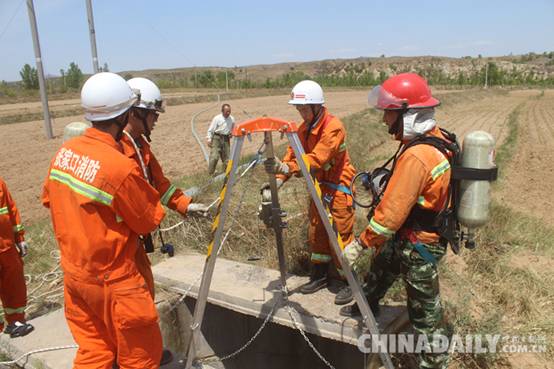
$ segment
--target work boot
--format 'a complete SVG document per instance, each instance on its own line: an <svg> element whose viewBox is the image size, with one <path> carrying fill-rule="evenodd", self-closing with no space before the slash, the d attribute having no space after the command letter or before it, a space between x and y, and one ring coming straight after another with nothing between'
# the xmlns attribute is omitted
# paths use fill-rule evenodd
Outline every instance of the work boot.
<svg viewBox="0 0 554 369"><path fill-rule="evenodd" d="M334 303L337 305L344 305L350 303L353 299L352 291L348 284L344 281L340 281L341 286L338 292L335 297Z"/></svg>
<svg viewBox="0 0 554 369"><path fill-rule="evenodd" d="M160 362L160 366L162 366L171 363L173 360L173 355L171 351L167 349L163 349L162 354L162 356Z"/></svg>
<svg viewBox="0 0 554 369"><path fill-rule="evenodd" d="M327 287L327 276L328 264L313 264L309 282L305 284L300 287L300 292L304 294L310 294L314 293L323 288Z"/></svg>
<svg viewBox="0 0 554 369"><path fill-rule="evenodd" d="M342 307L340 310L339 314L342 316L351 317L359 317L361 316L361 312L356 302L354 304ZM376 317L380 314L380 307L378 301L372 301L374 302L369 302L369 306L375 318Z"/></svg>
<svg viewBox="0 0 554 369"><path fill-rule="evenodd" d="M160 366L162 366L171 363L173 360L173 355L171 351L167 349L163 349L162 354L162 356L160 360ZM119 366L115 361L112 365L112 369L119 369Z"/></svg>
<svg viewBox="0 0 554 369"><path fill-rule="evenodd" d="M16 321L16 322L9 324L4 330L4 334L9 334L11 338L13 338L25 336L30 333L34 330L34 326L28 323Z"/></svg>

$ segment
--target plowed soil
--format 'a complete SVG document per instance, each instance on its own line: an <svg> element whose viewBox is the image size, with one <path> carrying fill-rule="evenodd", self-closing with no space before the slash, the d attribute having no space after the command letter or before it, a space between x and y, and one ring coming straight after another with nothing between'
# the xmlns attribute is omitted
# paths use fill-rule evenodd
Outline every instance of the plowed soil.
<svg viewBox="0 0 554 369"><path fill-rule="evenodd" d="M552 189L554 181L554 91L545 91L544 95L537 93L531 96L522 108L519 117L517 148L509 165L505 170L506 180L500 192L496 194L499 200L518 210L541 219L554 226L554 194Z"/></svg>

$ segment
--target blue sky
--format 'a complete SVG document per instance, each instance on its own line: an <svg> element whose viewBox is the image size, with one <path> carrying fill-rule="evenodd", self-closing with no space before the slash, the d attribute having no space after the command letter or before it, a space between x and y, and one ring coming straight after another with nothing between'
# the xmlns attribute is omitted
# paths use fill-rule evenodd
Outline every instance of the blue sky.
<svg viewBox="0 0 554 369"><path fill-rule="evenodd" d="M162 0L92 0L96 27L98 54L101 65L106 61L112 71L198 66L229 66L367 56L392 55L412 56L421 55L455 56L493 56L532 52L554 51L554 0L491 0L487 1L465 0L418 0L314 1L296 2L283 0L271 2L252 1ZM75 61L84 72L90 73L92 69L85 0L34 0L44 65L46 74L59 74L60 67L66 69L70 62ZM26 63L34 64L34 55L25 0L0 0L0 80L18 80L21 67Z"/></svg>

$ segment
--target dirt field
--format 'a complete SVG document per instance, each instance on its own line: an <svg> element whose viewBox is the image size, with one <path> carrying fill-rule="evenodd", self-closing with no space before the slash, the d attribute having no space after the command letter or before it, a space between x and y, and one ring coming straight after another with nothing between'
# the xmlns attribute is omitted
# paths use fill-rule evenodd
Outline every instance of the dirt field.
<svg viewBox="0 0 554 369"><path fill-rule="evenodd" d="M27 122L0 126L2 133L0 140L0 174L7 182L17 202L25 221L39 219L48 216L47 212L40 205L40 190L50 160L62 142L63 129L66 124L83 119L80 115L56 119L53 126L55 139L46 141L42 121ZM190 120L195 113L211 105L213 108L199 116L197 130L200 135L204 136L212 116L219 112L219 107L211 103L200 103L167 107L167 112L161 116L158 124L153 133L153 149L163 166L168 177L175 178L201 170L207 167L198 146L191 133ZM298 118L295 109L287 105L288 96L269 96L271 97L249 98L229 101L233 108L233 115L238 122L248 119L248 115L257 116L265 114L293 120ZM344 116L363 109L367 107L365 91L348 91L346 92L331 92L327 94L328 105L335 115ZM258 145L259 137L246 145L247 149ZM70 105L76 101L68 101Z"/></svg>
<svg viewBox="0 0 554 369"><path fill-rule="evenodd" d="M507 185L497 194L497 199L508 203L512 207L527 214L535 216L554 226L554 218L552 209L554 208L554 195L552 191L552 185L554 181L554 91L547 90L542 97L537 93L525 103L520 113L519 136L518 147L508 168L505 168L505 174L510 179L506 181Z"/></svg>
<svg viewBox="0 0 554 369"><path fill-rule="evenodd" d="M500 146L509 130L506 125L507 117L514 108L522 103L520 118L520 144L515 159L509 169L510 185L498 195L513 201L512 192L518 191L519 195L513 205L518 209L533 213L552 223L551 209L554 197L543 184L552 182L554 178L552 165L549 159L553 159L554 131L550 123L554 118L554 91L548 91L539 98L540 91L524 90L501 94L492 92L480 98L446 105L437 110L437 119L445 127L456 131L460 138L470 130L481 129L491 132ZM69 122L83 119L79 116L58 118L54 124L55 140L45 140L42 120L1 126L2 134L0 138L0 173L12 190L26 221L47 217L46 211L41 208L39 201L41 184L50 160L61 143L63 128ZM197 132L203 137L213 114L218 113L219 107L211 103L199 103L174 106L169 106L153 132L153 148L164 168L168 177L175 178L198 171L203 171L206 165L199 148L191 134L190 121L195 113L211 105L211 109L198 117ZM268 115L293 120L299 119L296 111L286 104L288 96L270 96L266 97L231 100L234 118L240 122L252 116ZM327 105L335 115L342 117L366 108L366 91L342 91L327 93ZM247 142L245 152L251 151L259 145L261 137L255 137L252 143ZM373 153L385 153L395 144L391 142ZM77 104L73 100L56 102L52 105ZM38 103L29 103L31 110Z"/></svg>

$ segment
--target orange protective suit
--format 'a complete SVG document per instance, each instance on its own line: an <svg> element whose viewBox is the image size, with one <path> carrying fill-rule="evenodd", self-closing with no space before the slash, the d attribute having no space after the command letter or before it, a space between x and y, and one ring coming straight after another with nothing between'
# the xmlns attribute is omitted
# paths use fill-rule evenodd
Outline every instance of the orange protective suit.
<svg viewBox="0 0 554 369"><path fill-rule="evenodd" d="M310 130L307 122L303 122L298 128L298 136L307 155L307 159L310 165L310 169L320 183L323 198L332 198L329 208L336 227L345 245L353 240L354 211L352 196L340 190L335 189L338 185L342 189L349 188L356 171L351 163L346 146L346 131L342 122L328 112L326 108L322 108L323 112L320 118ZM340 265L336 256L330 246L328 236L314 204L311 200L309 208L308 242L311 249L311 260L313 264L329 263L332 259L340 273ZM289 166L289 176L280 175L277 177L286 180L293 174L300 175L300 170L294 152L289 146L282 161Z"/></svg>
<svg viewBox="0 0 554 369"><path fill-rule="evenodd" d="M27 301L27 294L23 268L23 262L16 247L17 243L24 241L24 229L21 223L20 215L4 181L0 177L0 297L4 311L4 317L8 324L14 323L16 321L25 322L25 317L24 313ZM3 329L1 321L0 323L0 330Z"/></svg>
<svg viewBox="0 0 554 369"><path fill-rule="evenodd" d="M152 151L148 142L141 136L134 141L140 153L141 159L129 137L125 133L120 140L125 155L135 161L142 171L142 164L144 164L149 182L159 193L162 204L179 213L184 216L186 214L188 206L191 202L192 198L185 195L181 190L177 188L166 178L160 165ZM153 297L155 292L154 280L150 261L143 246L137 249L136 259L137 267L139 271L144 278Z"/></svg>
<svg viewBox="0 0 554 369"><path fill-rule="evenodd" d="M74 363L74 369L104 368L109 369L116 358L121 369L142 368L158 368L162 350L162 343L155 306L144 279L137 270L135 256L139 246L138 235L152 232L159 224L165 215L157 191L144 180L139 169L134 162L122 154L119 144L108 134L91 127L81 136L64 143L52 161L43 189L42 202L50 210L55 233L61 252L61 264L65 274L65 315L72 334L79 347Z"/></svg>
<svg viewBox="0 0 554 369"><path fill-rule="evenodd" d="M360 241L367 247L375 247L379 249L382 244L400 230L414 206L418 206L424 209L438 212L444 208L448 195L448 187L451 175L450 165L447 158L437 149L429 145L416 145L401 153L398 159L392 175L383 196L372 217L368 226L360 236ZM436 233L421 231L414 231L413 234L421 243L430 244L438 242L440 236ZM445 139L437 126L426 135Z"/></svg>

